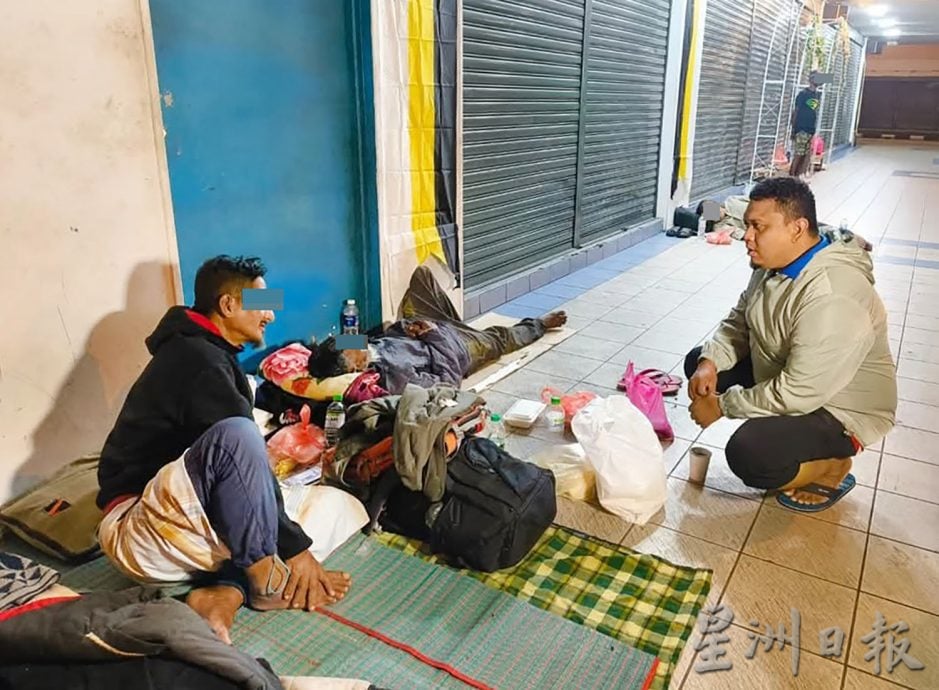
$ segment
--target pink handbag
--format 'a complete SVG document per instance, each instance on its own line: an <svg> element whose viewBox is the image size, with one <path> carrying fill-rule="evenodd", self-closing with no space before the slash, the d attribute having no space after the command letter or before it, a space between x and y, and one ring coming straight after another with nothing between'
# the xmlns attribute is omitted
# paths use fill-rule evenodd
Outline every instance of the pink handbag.
<svg viewBox="0 0 939 690"><path fill-rule="evenodd" d="M623 377L623 381L627 397L634 406L642 412L651 423L656 434L663 440L674 440L674 433L667 416L661 388L647 376L635 373L634 364L630 361Z"/></svg>

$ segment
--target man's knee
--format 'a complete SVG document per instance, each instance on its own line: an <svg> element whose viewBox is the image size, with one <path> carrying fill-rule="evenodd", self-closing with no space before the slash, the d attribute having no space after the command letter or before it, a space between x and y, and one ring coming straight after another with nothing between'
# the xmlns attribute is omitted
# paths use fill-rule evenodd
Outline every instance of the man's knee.
<svg viewBox="0 0 939 690"><path fill-rule="evenodd" d="M210 455L217 461L221 461L252 465L267 465L267 453L264 440L255 422L245 417L230 417L217 422L204 432L189 451L205 457Z"/></svg>
<svg viewBox="0 0 939 690"><path fill-rule="evenodd" d="M414 289L423 288L437 285L437 281L433 274L432 270L426 265L419 265L413 272L408 286Z"/></svg>
<svg viewBox="0 0 939 690"><path fill-rule="evenodd" d="M759 426L751 421L746 422L732 435L725 448L725 455L729 468L748 487L763 489L775 489L785 484L788 480L783 477L788 468L779 465L778 456L766 443L765 434L760 433Z"/></svg>
<svg viewBox="0 0 939 690"><path fill-rule="evenodd" d="M740 427L729 439L725 448L725 454L728 466L734 474L742 479L749 474L748 470L749 466L748 459L753 457L754 446L754 441L751 436L744 431L744 427Z"/></svg>
<svg viewBox="0 0 939 690"><path fill-rule="evenodd" d="M702 352L702 346L697 346L689 352L685 359L684 366L684 370L686 378L690 379L694 374L697 369L699 359Z"/></svg>
<svg viewBox="0 0 939 690"><path fill-rule="evenodd" d="M422 264L415 268L412 274L412 277L416 277L429 278L433 279L433 274L430 268L426 264Z"/></svg>
<svg viewBox="0 0 939 690"><path fill-rule="evenodd" d="M275 480L271 471L265 442L256 424L248 418L234 417L221 420L212 426L196 441L185 455L184 466L199 500L208 515L210 523L218 530L218 525L232 522L218 516L223 515L225 505L241 505L248 501L256 506L273 505Z"/></svg>
<svg viewBox="0 0 939 690"><path fill-rule="evenodd" d="M216 441L239 442L253 442L260 438L260 431L253 419L238 416L227 418L215 423L204 432L203 436Z"/></svg>

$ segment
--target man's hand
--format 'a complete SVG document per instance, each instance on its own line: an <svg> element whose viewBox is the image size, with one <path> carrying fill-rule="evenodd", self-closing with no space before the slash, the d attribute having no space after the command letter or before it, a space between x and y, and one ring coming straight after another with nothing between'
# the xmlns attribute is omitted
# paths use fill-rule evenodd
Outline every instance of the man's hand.
<svg viewBox="0 0 939 690"><path fill-rule="evenodd" d="M720 407L718 395L712 393L709 395L696 397L690 407L690 413L694 421L700 426L705 429L720 419L723 415Z"/></svg>
<svg viewBox="0 0 939 690"><path fill-rule="evenodd" d="M706 397L716 393L718 372L716 367L713 362L707 359L702 359L699 363L697 369L690 379L688 388L689 396L693 401L700 397Z"/></svg>
<svg viewBox="0 0 939 690"><path fill-rule="evenodd" d="M419 338L435 329L435 325L429 322L422 320L417 320L409 322L405 327L405 330L408 335L413 338Z"/></svg>
<svg viewBox="0 0 939 690"><path fill-rule="evenodd" d="M290 602L290 608L301 609L311 611L319 606L335 603L343 597L349 589L350 579L347 573L327 571L322 567L309 551L304 551L285 562L292 569L282 597Z"/></svg>

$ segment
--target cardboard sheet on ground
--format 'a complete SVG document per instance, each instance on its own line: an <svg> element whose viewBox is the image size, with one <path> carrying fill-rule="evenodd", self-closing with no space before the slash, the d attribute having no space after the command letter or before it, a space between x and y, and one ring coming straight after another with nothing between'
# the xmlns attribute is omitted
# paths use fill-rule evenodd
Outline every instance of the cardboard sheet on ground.
<svg viewBox="0 0 939 690"><path fill-rule="evenodd" d="M463 389L479 393L488 389L503 379L562 342L576 333L577 329L566 327L561 329L548 331L543 338L523 349L507 355L477 372L464 381ZM491 326L511 326L518 322L517 318L490 313L468 323L472 327L481 330Z"/></svg>

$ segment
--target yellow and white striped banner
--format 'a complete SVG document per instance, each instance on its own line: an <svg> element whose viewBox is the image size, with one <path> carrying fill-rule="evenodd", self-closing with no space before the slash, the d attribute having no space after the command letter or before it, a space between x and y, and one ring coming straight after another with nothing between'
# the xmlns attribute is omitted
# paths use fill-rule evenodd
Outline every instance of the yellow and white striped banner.
<svg viewBox="0 0 939 690"><path fill-rule="evenodd" d="M427 263L459 308L462 302L457 278L460 272L459 236L457 231L456 122L457 26L456 0L372 0L372 33L378 202L383 318L392 321L414 268Z"/></svg>

